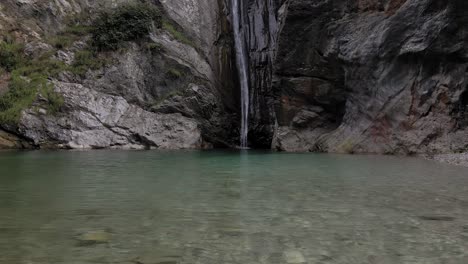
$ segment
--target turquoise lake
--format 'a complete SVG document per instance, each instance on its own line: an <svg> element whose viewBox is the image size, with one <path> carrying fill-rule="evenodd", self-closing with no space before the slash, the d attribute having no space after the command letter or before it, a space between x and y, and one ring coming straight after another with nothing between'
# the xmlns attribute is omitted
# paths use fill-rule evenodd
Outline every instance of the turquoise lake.
<svg viewBox="0 0 468 264"><path fill-rule="evenodd" d="M382 264L390 263L451 264L468 264L468 169L410 157L310 154L294 154L254 151L103 151L54 151L0 152L0 263L51 264L117 263L158 264L278 264L299 263Z"/></svg>

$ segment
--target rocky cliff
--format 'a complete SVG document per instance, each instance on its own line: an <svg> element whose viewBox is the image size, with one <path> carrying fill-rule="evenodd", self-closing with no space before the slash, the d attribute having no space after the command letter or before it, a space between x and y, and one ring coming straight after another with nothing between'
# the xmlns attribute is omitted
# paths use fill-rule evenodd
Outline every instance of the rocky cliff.
<svg viewBox="0 0 468 264"><path fill-rule="evenodd" d="M287 151L310 151L384 153L442 153L466 151L468 147L468 17L468 4L461 0L338 0L334 1L312 0L243 0L242 20L245 25L245 42L249 52L250 88L250 146ZM17 124L1 124L0 145L10 147L119 148L192 148L234 146L238 141L240 101L233 53L233 42L230 22L229 1L214 0L160 1L144 1L161 9L165 21L162 27L154 26L144 41L129 41L123 49L102 54L108 61L80 72L65 70L47 80L64 99L58 110L53 112L45 105L54 98L40 94L29 107L23 110ZM89 16L126 4L140 1L30 0L7 0L0 3L0 32L24 43L26 56L39 57L46 52L67 65L74 65L88 45L89 35L84 34L67 45L55 45L49 40L65 31L70 18ZM6 94L14 76L10 71L2 71L0 81L0 94Z"/></svg>
<svg viewBox="0 0 468 264"><path fill-rule="evenodd" d="M274 82L275 106L278 125L273 145L276 149L290 151L315 151L388 153L455 152L468 150L468 25L468 4L462 0L445 1L433 0L369 0L345 1L291 0L287 9L287 14L278 44L278 55L274 64Z"/></svg>
<svg viewBox="0 0 468 264"><path fill-rule="evenodd" d="M52 54L52 59L64 65L64 69L56 76L48 76L48 82L54 85L54 91L64 99L59 111L51 113L46 107L48 99L41 92L28 108L22 110L20 118L15 124L2 123L3 133L4 148L22 146L16 142L18 137L25 142L24 146L62 148L198 148L234 145L235 134L230 127L236 125L233 118L237 113L231 70L230 47L227 42L220 41L227 32L225 18L216 0L164 1L144 1L146 7L157 7L162 14L162 26L153 26L143 40L130 40L117 50L92 54L88 60L107 60L98 66L93 63L84 64L77 75L76 64L81 62L83 55L90 50L89 34L73 35L68 34L70 25L74 28L80 23L88 26L101 12L109 12L120 6L139 4L143 1L93 1L69 0L49 1L35 0L7 0L0 3L1 34L25 46L26 60L32 60L45 54ZM4 88L11 87L13 73L3 71Z"/></svg>

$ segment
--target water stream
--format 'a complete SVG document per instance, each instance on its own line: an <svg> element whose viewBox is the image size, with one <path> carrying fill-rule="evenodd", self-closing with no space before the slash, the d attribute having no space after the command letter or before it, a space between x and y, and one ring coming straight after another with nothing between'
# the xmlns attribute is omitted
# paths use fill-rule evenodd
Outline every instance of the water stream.
<svg viewBox="0 0 468 264"><path fill-rule="evenodd" d="M231 6L232 10L232 22L234 35L236 55L236 60L240 84L241 92L241 118L240 141L240 148L248 148L248 133L249 129L248 125L249 115L249 88L248 65L248 61L244 38L244 28L242 24L242 6L241 0L232 0Z"/></svg>

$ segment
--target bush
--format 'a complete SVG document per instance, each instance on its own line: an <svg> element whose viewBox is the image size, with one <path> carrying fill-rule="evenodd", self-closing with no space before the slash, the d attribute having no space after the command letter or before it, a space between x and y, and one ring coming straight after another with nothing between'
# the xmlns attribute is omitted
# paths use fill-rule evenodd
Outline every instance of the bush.
<svg viewBox="0 0 468 264"><path fill-rule="evenodd" d="M129 5L123 5L109 12L104 12L100 14L98 18L94 20L91 30L92 37L92 45L96 47L99 50L118 50L124 41L138 40L148 35L152 26L161 27L161 15L158 9L153 6L142 4L133 4Z"/></svg>
<svg viewBox="0 0 468 264"><path fill-rule="evenodd" d="M8 91L0 97L0 124L8 124L15 125L20 119L22 110L30 107L37 97L38 92L43 93L50 105L47 106L52 114L59 110L61 104L60 95L56 94L48 83L47 77L54 76L63 71L66 70L66 66L63 62L53 59L51 53L45 54L38 58L30 58L27 61L23 54L23 49L22 45L14 43L0 42L0 48L2 56L6 56L6 58L0 58L1 67L11 73L11 79L8 87Z"/></svg>
<svg viewBox="0 0 468 264"><path fill-rule="evenodd" d="M59 73L65 71L67 68L65 64L61 61L54 59L48 55L43 55L45 56L35 59L33 59L26 63L17 66L12 72L18 75L29 77L32 75L37 74L48 77L50 76L53 77L57 76Z"/></svg>
<svg viewBox="0 0 468 264"><path fill-rule="evenodd" d="M28 80L25 78L16 74L13 74L9 86L9 91L0 97L0 124L8 124L12 125L17 124L21 116L21 111L31 106L35 99L37 94L37 87L42 87L40 86L46 85L46 79L36 75L33 79Z"/></svg>
<svg viewBox="0 0 468 264"><path fill-rule="evenodd" d="M64 49L70 47L76 40L74 37L65 35L58 35L53 37L48 41L54 48L59 49Z"/></svg>
<svg viewBox="0 0 468 264"><path fill-rule="evenodd" d="M17 65L24 63L25 60L23 51L24 49L23 45L15 43L12 43L4 41L0 41L0 67L4 68L6 71L10 71L14 69Z"/></svg>
<svg viewBox="0 0 468 264"><path fill-rule="evenodd" d="M48 103L47 106L48 113L53 115L60 111L61 108L64 104L64 99L62 95L57 93L53 90L53 85L49 84L46 84L42 86L41 93L47 100Z"/></svg>
<svg viewBox="0 0 468 264"><path fill-rule="evenodd" d="M50 44L57 49L64 49L69 47L75 42L82 38L84 36L90 33L91 27L83 24L77 20L70 20L67 23L67 27L62 31L56 35L49 37L49 44Z"/></svg>
<svg viewBox="0 0 468 264"><path fill-rule="evenodd" d="M95 52L87 50L83 50L75 53L75 58L73 63L69 68L72 73L82 76L86 73L89 69L94 70L100 69L102 67L106 64L106 60L103 59Z"/></svg>

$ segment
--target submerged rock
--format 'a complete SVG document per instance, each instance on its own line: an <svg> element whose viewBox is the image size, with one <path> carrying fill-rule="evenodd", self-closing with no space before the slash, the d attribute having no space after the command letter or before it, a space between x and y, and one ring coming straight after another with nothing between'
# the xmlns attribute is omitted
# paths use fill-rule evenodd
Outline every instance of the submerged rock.
<svg viewBox="0 0 468 264"><path fill-rule="evenodd" d="M286 263L297 264L302 263L306 263L306 261L303 255L300 251L293 250L289 250L284 252L284 258L286 262Z"/></svg>
<svg viewBox="0 0 468 264"><path fill-rule="evenodd" d="M86 232L76 237L76 239L78 242L79 246L89 246L97 244L102 244L107 243L109 242L111 238L111 234L110 233L103 230L99 230L95 231L92 231Z"/></svg>

